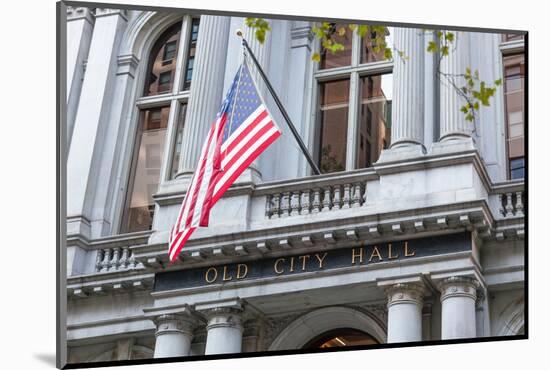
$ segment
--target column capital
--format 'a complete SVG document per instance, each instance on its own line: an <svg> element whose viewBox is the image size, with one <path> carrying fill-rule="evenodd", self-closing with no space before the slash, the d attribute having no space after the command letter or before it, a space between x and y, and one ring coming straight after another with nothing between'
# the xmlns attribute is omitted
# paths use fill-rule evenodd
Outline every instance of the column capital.
<svg viewBox="0 0 550 370"><path fill-rule="evenodd" d="M242 318L243 309L235 307L217 307L215 308L211 308L204 311L203 312L208 322L206 328L208 330L215 328L234 328L243 331Z"/></svg>
<svg viewBox="0 0 550 370"><path fill-rule="evenodd" d="M438 282L437 286L441 293L441 302L448 298L455 297L467 297L476 300L476 290L480 287L480 283L477 279L470 277L456 276L452 276L444 279Z"/></svg>
<svg viewBox="0 0 550 370"><path fill-rule="evenodd" d="M181 314L162 314L153 318L152 320L157 327L155 334L156 337L163 334L173 333L182 334L189 336L192 336L195 328L200 324L200 320L195 317L189 315Z"/></svg>
<svg viewBox="0 0 550 370"><path fill-rule="evenodd" d="M384 289L388 299L387 304L388 308L394 305L399 304L408 304L413 303L417 305L422 305L425 290L424 286L420 283L397 283L389 286Z"/></svg>

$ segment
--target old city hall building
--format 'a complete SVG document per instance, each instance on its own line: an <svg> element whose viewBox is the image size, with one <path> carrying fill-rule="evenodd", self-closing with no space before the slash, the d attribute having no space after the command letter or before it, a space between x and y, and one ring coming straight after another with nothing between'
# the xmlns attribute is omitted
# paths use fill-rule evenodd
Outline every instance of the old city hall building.
<svg viewBox="0 0 550 370"><path fill-rule="evenodd" d="M349 32L338 36L345 49L335 54L325 52L311 30L314 23L295 20L269 20L271 29L264 44L258 44L243 18L154 11L67 7L67 240L67 334L69 362L80 362L280 350L524 334L524 243L526 203L524 185L524 39L519 35L456 31L454 46L439 68L449 74L461 74L468 66L487 81L504 80L488 107L482 107L471 123L459 109L465 103L446 81L438 77L438 55L425 50L435 33L413 28L387 27L386 38L409 57L386 60L373 48L372 35ZM239 178L212 210L209 227L196 230L175 264L168 261L168 236L199 158L201 145L243 58L243 50L234 30L241 28L322 173L313 175L273 100L252 67L259 89L283 134ZM321 61L311 60L314 52L321 52Z"/></svg>

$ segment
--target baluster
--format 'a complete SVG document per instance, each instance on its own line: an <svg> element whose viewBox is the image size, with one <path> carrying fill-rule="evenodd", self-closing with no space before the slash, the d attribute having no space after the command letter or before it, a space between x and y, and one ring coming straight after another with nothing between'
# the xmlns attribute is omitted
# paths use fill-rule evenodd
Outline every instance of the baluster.
<svg viewBox="0 0 550 370"><path fill-rule="evenodd" d="M278 193L276 194L274 194L272 200L273 201L272 208L272 217L277 218L281 217L280 216L280 194Z"/></svg>
<svg viewBox="0 0 550 370"><path fill-rule="evenodd" d="M96 272L100 272L102 268L102 261L104 257L104 253L103 250L99 249L100 250L97 250L96 260L95 269Z"/></svg>
<svg viewBox="0 0 550 370"><path fill-rule="evenodd" d="M331 187L327 185L324 190L323 200L322 204L322 208L321 210L322 212L326 212L330 210L331 206Z"/></svg>
<svg viewBox="0 0 550 370"><path fill-rule="evenodd" d="M313 198L313 202L312 206L311 213L319 213L322 205L321 206L320 197L320 188L314 188L313 191L314 193Z"/></svg>
<svg viewBox="0 0 550 370"><path fill-rule="evenodd" d="M308 189L301 192L301 207L300 214L304 215L305 214L309 214L311 211L311 204L310 200L311 194L310 189Z"/></svg>
<svg viewBox="0 0 550 370"><path fill-rule="evenodd" d="M119 248L113 248L113 255L110 264L109 271L114 271L118 269L119 257Z"/></svg>
<svg viewBox="0 0 550 370"><path fill-rule="evenodd" d="M136 267L136 261L134 256L133 253L131 253L129 259L128 268L131 269L135 269Z"/></svg>
<svg viewBox="0 0 550 370"><path fill-rule="evenodd" d="M516 203L515 207L516 211L516 215L519 213L524 214L523 200L522 199L523 192L519 191L517 192L516 193Z"/></svg>
<svg viewBox="0 0 550 370"><path fill-rule="evenodd" d="M366 202L366 182L362 184L361 189L361 205L365 204Z"/></svg>
<svg viewBox="0 0 550 370"><path fill-rule="evenodd" d="M512 199L512 193L510 192L511 193L506 193L507 198L506 203L506 208L505 206L506 212L506 216L512 216L514 213L514 209Z"/></svg>
<svg viewBox="0 0 550 370"><path fill-rule="evenodd" d="M339 185L337 185L333 187L333 209L335 209L337 210L341 208L341 186Z"/></svg>
<svg viewBox="0 0 550 370"><path fill-rule="evenodd" d="M265 213L265 217L270 218L271 218L272 214L272 200L273 196L271 195L267 195L266 198Z"/></svg>
<svg viewBox="0 0 550 370"><path fill-rule="evenodd" d="M352 208L353 207L359 207L360 205L360 183L356 183L353 187Z"/></svg>
<svg viewBox="0 0 550 370"><path fill-rule="evenodd" d="M350 199L351 201L350 192L350 184L344 184L344 193L342 209L345 209L350 208Z"/></svg>
<svg viewBox="0 0 550 370"><path fill-rule="evenodd" d="M505 194L499 194L500 206L500 213L504 216L506 216L505 203L506 199Z"/></svg>
<svg viewBox="0 0 550 370"><path fill-rule="evenodd" d="M290 215L292 216L299 215L300 213L300 191L293 191L291 197L291 210Z"/></svg>
<svg viewBox="0 0 550 370"><path fill-rule="evenodd" d="M281 217L286 217L289 215L290 211L290 192L286 191L287 192L283 192L283 195L281 201L281 208L280 206L281 212Z"/></svg>
<svg viewBox="0 0 550 370"><path fill-rule="evenodd" d="M126 247L122 249L122 255L119 261L119 265L120 269L126 269L128 265L128 259L129 247Z"/></svg>
<svg viewBox="0 0 550 370"><path fill-rule="evenodd" d="M109 267L110 255L111 250L109 249L104 249L103 252L103 259L101 265L101 272L105 272L108 271Z"/></svg>

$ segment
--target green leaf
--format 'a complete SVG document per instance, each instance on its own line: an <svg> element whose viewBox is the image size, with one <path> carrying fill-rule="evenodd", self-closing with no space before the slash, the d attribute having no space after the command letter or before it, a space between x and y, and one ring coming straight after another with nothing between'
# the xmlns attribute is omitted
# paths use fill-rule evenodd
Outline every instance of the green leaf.
<svg viewBox="0 0 550 370"><path fill-rule="evenodd" d="M385 48L384 51L384 58L388 60L392 59L393 58L393 54L391 49L389 48ZM403 52L400 52L400 56L401 54Z"/></svg>
<svg viewBox="0 0 550 370"><path fill-rule="evenodd" d="M346 31L345 27L342 27L337 30L339 31L337 31L339 36L341 37L345 36L346 32Z"/></svg>
<svg viewBox="0 0 550 370"><path fill-rule="evenodd" d="M434 41L430 41L428 44L427 50L428 52L432 52L432 53L436 51L437 51L437 45Z"/></svg>
<svg viewBox="0 0 550 370"><path fill-rule="evenodd" d="M449 47L445 45L446 46L441 47L441 52L443 56L447 56L449 53Z"/></svg>
<svg viewBox="0 0 550 370"><path fill-rule="evenodd" d="M502 79L498 79L494 82L496 86L500 86L502 83Z"/></svg>
<svg viewBox="0 0 550 370"><path fill-rule="evenodd" d="M447 32L445 36L445 40L450 41L448 42L452 42L454 39L454 34L451 32Z"/></svg>
<svg viewBox="0 0 550 370"><path fill-rule="evenodd" d="M316 62L320 62L321 58L320 54L318 53L313 53L311 59L312 57L312 60Z"/></svg>
<svg viewBox="0 0 550 370"><path fill-rule="evenodd" d="M367 33L369 29L368 25L359 25L357 30L358 34L360 37L364 37Z"/></svg>

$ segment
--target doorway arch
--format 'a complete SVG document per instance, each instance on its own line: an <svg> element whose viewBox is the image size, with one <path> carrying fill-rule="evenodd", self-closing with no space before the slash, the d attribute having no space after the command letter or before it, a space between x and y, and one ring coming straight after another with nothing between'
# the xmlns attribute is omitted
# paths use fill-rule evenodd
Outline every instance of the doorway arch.
<svg viewBox="0 0 550 370"><path fill-rule="evenodd" d="M269 350L281 350L298 349L302 348L316 338L318 338L324 334L339 329L350 329L365 333L370 336L379 343L385 343L387 338L386 329L385 325L377 318L372 314L348 307L335 306L322 308L312 311L301 316L289 324L275 339L269 347Z"/></svg>

